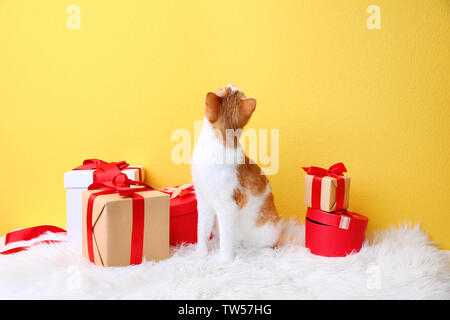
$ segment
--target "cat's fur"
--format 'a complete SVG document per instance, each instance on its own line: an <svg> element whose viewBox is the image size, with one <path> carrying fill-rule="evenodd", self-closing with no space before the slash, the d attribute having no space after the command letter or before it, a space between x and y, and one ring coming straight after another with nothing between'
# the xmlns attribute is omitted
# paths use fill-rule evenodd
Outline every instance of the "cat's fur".
<svg viewBox="0 0 450 320"><path fill-rule="evenodd" d="M241 245L252 247L268 247L276 245L283 241L283 222L277 212L269 183L259 166L248 158L239 142L240 133L249 120L256 106L256 99L246 98L243 92L230 85L213 93L208 93L206 99L203 127L194 149L191 168L198 204L198 252L203 255L207 254L207 243L213 228L216 217L219 230L220 244L220 255L223 260L233 260L235 245Z"/></svg>

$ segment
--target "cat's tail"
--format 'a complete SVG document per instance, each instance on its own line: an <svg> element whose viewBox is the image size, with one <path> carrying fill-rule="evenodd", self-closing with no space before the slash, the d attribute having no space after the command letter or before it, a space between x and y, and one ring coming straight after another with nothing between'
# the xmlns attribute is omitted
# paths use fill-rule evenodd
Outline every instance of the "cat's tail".
<svg viewBox="0 0 450 320"><path fill-rule="evenodd" d="M285 217L281 217L279 221L281 230L280 231L280 235L278 240L275 246L280 247L288 245L303 245L305 239L304 230L304 226L300 225L297 219L290 219Z"/></svg>

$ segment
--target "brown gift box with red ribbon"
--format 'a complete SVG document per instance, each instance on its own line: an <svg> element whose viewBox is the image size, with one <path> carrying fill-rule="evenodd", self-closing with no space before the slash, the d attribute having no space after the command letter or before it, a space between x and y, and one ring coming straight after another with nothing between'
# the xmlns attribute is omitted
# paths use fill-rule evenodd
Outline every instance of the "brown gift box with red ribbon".
<svg viewBox="0 0 450 320"><path fill-rule="evenodd" d="M143 189L148 191L137 191L139 188L127 188L125 193L108 190L90 190L83 192L82 255L97 265L104 266L123 266L141 263L143 259L158 261L169 257L169 221L170 199L169 195L158 191Z"/></svg>
<svg viewBox="0 0 450 320"><path fill-rule="evenodd" d="M351 178L342 174L347 171L342 163L337 163L329 168L328 170L317 167L302 168L306 171L305 180L304 205L308 207L328 212L333 212L338 210L347 209L349 206L349 195Z"/></svg>

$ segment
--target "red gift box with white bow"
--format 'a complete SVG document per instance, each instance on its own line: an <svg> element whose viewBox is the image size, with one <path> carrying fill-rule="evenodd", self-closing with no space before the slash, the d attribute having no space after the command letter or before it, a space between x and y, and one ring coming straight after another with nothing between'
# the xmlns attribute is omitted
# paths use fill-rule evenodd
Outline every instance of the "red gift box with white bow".
<svg viewBox="0 0 450 320"><path fill-rule="evenodd" d="M197 242L197 223L198 219L197 208L197 202L194 188L192 184L186 184L181 186L162 189L159 191L170 194L171 197L170 202L170 245L175 246L185 243L188 244Z"/></svg>
<svg viewBox="0 0 450 320"><path fill-rule="evenodd" d="M318 255L329 257L341 257L352 253L359 252L365 239L365 233L368 223L368 218L364 216L347 210L343 210L330 213L316 209L308 208L306 217L305 232L305 246L310 249L311 253Z"/></svg>

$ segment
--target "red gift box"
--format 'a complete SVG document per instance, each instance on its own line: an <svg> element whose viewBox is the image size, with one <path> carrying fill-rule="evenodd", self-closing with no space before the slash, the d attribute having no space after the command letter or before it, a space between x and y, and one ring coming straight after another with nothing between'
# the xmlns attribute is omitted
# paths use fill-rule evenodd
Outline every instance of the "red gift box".
<svg viewBox="0 0 450 320"><path fill-rule="evenodd" d="M364 216L347 210L343 210L330 213L316 209L308 208L306 217L305 230L305 246L310 249L310 252L317 255L329 257L342 257L354 252L359 252L365 239L365 233L368 223L368 218Z"/></svg>
<svg viewBox="0 0 450 320"><path fill-rule="evenodd" d="M198 219L196 195L192 184L188 184L171 188L167 188L160 190L171 195L170 204L170 245L175 246L185 243L197 243L197 223Z"/></svg>

